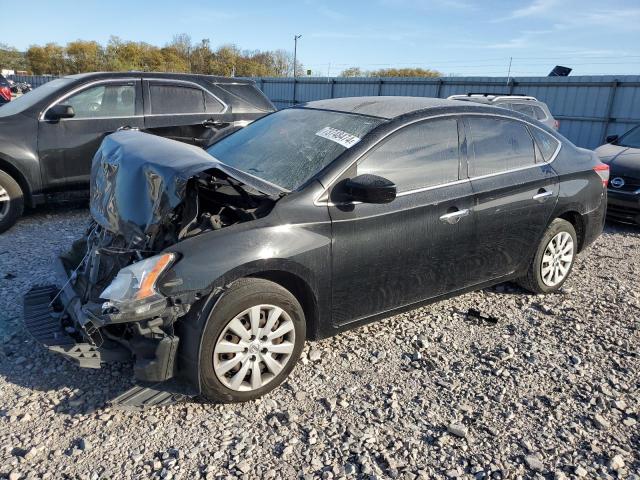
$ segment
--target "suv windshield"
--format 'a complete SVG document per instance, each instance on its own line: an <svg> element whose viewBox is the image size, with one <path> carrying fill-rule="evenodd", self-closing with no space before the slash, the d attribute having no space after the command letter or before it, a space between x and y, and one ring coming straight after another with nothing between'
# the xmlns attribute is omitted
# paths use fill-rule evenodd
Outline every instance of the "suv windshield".
<svg viewBox="0 0 640 480"><path fill-rule="evenodd" d="M295 190L328 165L347 149L354 145L371 130L381 124L384 120L359 115L301 108L290 108L269 115L232 134L210 147L207 151L218 160L225 164L288 190Z"/></svg>
<svg viewBox="0 0 640 480"><path fill-rule="evenodd" d="M19 113L30 107L60 89L65 85L73 81L73 80L65 78L60 78L48 82L37 88L23 95L4 105L0 110L0 117Z"/></svg>
<svg viewBox="0 0 640 480"><path fill-rule="evenodd" d="M626 147L635 148L640 148L640 125L631 130L626 133L618 140L617 145Z"/></svg>

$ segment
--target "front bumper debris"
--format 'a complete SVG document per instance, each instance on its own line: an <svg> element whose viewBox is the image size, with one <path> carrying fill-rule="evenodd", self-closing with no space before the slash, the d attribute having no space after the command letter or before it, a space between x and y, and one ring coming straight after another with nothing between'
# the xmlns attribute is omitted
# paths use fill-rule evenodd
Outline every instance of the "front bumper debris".
<svg viewBox="0 0 640 480"><path fill-rule="evenodd" d="M53 285L34 287L24 297L24 320L26 328L32 337L51 351L61 355L81 367L99 369L103 364L115 362L130 362L134 357L129 349L104 337L100 331L102 322L82 306L80 298L73 288L62 262L58 260L56 264L56 275L60 284L64 285L61 289ZM140 408L168 405L197 394L193 388L174 378L175 360L178 342L178 337L164 337L158 341L143 341L135 344L139 351L135 354L134 375L141 382L111 401L111 404L129 408Z"/></svg>
<svg viewBox="0 0 640 480"><path fill-rule="evenodd" d="M50 350L63 356L81 367L99 369L102 363L125 362L131 359L130 353L125 348L102 349L91 343L83 341L83 334L77 329L78 325L72 317L78 302L66 297L64 288L58 296L59 290L56 286L33 287L24 297L24 319L27 329L32 336Z"/></svg>

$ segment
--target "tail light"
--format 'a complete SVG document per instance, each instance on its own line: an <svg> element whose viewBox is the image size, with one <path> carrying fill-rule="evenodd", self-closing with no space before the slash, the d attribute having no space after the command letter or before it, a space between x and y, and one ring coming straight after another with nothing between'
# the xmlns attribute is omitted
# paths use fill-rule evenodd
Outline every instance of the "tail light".
<svg viewBox="0 0 640 480"><path fill-rule="evenodd" d="M605 188L609 185L608 184L610 173L609 165L602 163L599 164L592 168L598 175L601 178L603 187Z"/></svg>
<svg viewBox="0 0 640 480"><path fill-rule="evenodd" d="M559 120L555 119L554 120L554 128L557 130L559 130L560 126L560 124Z"/></svg>
<svg viewBox="0 0 640 480"><path fill-rule="evenodd" d="M11 95L11 91L9 87L0 87L0 97L4 98L7 101L11 101L12 96Z"/></svg>

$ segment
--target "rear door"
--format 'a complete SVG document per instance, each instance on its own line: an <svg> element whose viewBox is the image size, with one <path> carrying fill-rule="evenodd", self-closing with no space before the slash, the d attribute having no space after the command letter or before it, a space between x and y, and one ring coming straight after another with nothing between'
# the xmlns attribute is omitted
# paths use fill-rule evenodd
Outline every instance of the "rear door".
<svg viewBox="0 0 640 480"><path fill-rule="evenodd" d="M46 110L39 121L38 134L38 147L43 183L48 189L58 189L62 187L86 187L89 182L91 164L93 157L104 137L122 127L143 128L142 101L140 79L124 79L97 81L74 90L62 96L54 105L60 104L73 106L75 117L56 120L45 120Z"/></svg>
<svg viewBox="0 0 640 480"><path fill-rule="evenodd" d="M473 272L475 284L507 275L519 269L528 261L548 223L557 200L559 188L557 175L541 155L530 133L528 124L518 120L495 116L469 116L465 117L466 130L469 141L468 172L474 194L474 208L476 224L476 239L473 259L475 266Z"/></svg>
<svg viewBox="0 0 640 480"><path fill-rule="evenodd" d="M387 204L329 204L333 236L332 255L332 301L334 323L344 324L440 295L465 285L468 278L467 261L472 245L474 232L471 212L473 197L470 182L461 176L458 122L454 117L414 123L398 130L362 158L346 172L341 180L362 174L375 174L393 181L398 189L397 199ZM330 199L340 198L340 181L330 193Z"/></svg>
<svg viewBox="0 0 640 480"><path fill-rule="evenodd" d="M167 79L150 79L144 81L145 115L145 131L154 134L167 138L203 147L210 145L222 131L230 126L232 119L230 108L221 100L208 90L196 83L186 81Z"/></svg>

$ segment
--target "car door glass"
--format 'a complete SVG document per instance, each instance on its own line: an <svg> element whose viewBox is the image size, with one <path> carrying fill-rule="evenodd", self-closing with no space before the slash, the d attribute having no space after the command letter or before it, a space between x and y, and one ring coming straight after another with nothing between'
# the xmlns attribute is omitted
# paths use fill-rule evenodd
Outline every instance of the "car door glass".
<svg viewBox="0 0 640 480"><path fill-rule="evenodd" d="M545 161L549 161L551 160L559 145L559 141L550 135L535 127L531 127L530 131Z"/></svg>
<svg viewBox="0 0 640 480"><path fill-rule="evenodd" d="M76 119L89 118L114 117L129 117L135 115L136 93L135 85L125 85L109 84L107 85L100 85L86 89L63 100L58 103L72 106L74 110Z"/></svg>
<svg viewBox="0 0 640 480"><path fill-rule="evenodd" d="M192 87L173 85L153 84L150 86L151 114L197 114L206 112L204 91L198 88Z"/></svg>
<svg viewBox="0 0 640 480"><path fill-rule="evenodd" d="M485 117L468 117L468 122L472 140L471 150L473 154L469 160L469 177L475 177L497 173L534 164L535 157L533 140L525 124L518 121Z"/></svg>
<svg viewBox="0 0 640 480"><path fill-rule="evenodd" d="M457 119L444 119L417 123L401 129L364 158L357 166L357 174L374 174L388 179L395 183L399 192L408 191L442 184L458 180L459 166L459 147L457 123Z"/></svg>

